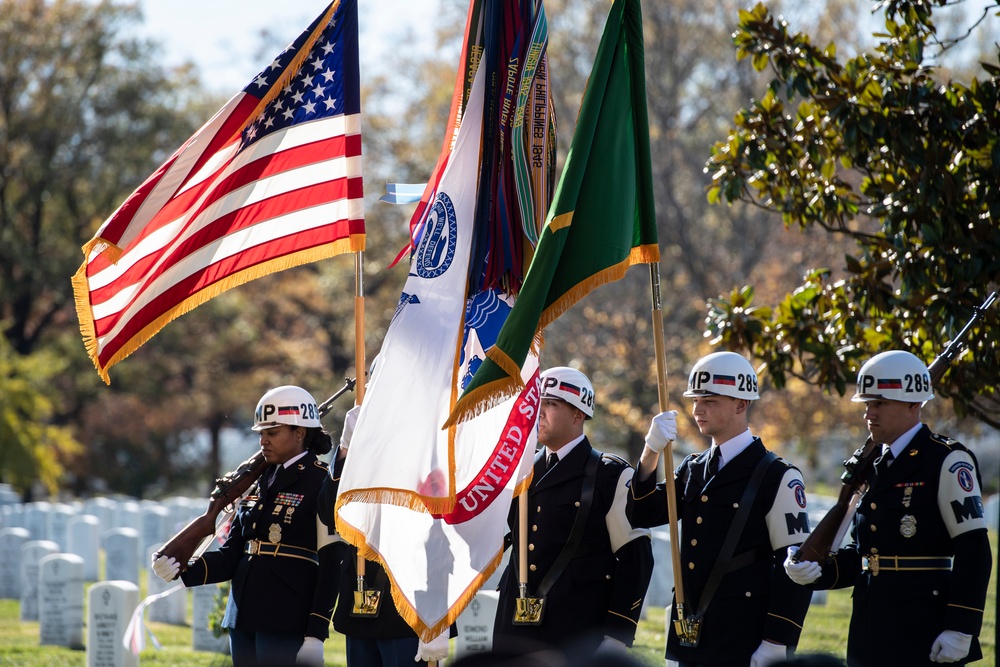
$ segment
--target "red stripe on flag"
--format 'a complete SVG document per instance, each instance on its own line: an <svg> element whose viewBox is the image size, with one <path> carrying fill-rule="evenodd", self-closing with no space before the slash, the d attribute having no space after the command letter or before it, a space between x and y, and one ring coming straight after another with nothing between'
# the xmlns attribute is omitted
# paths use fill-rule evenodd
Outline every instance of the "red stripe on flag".
<svg viewBox="0 0 1000 667"><path fill-rule="evenodd" d="M353 234L364 234L363 220L341 220L326 226L310 230L310 234L302 233L286 236L266 244L259 245L212 264L183 280L179 281L129 318L128 322L117 335L105 341L103 349L98 358L102 365L108 364L117 352L128 341L141 334L143 330L172 309L183 305L185 300L195 297L198 293L242 271L329 243L329 239L334 237L338 240L347 239Z"/></svg>
<svg viewBox="0 0 1000 667"><path fill-rule="evenodd" d="M272 197L238 209L211 221L175 247L164 248L141 259L111 283L92 291L91 304L98 305L112 298L123 289L134 284L144 278L153 279L185 259L189 254L232 233L295 211L345 199L360 199L363 195L362 177L351 177L322 183ZM165 261L152 276L150 272L155 263Z"/></svg>

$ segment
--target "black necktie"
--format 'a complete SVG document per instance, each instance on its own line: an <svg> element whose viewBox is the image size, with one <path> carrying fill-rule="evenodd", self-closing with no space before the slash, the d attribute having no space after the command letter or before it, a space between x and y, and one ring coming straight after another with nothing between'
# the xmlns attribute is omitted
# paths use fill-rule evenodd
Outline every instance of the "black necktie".
<svg viewBox="0 0 1000 667"><path fill-rule="evenodd" d="M707 477L713 477L718 473L721 456L717 450L713 449L710 454L707 466Z"/></svg>
<svg viewBox="0 0 1000 667"><path fill-rule="evenodd" d="M878 457L874 463L876 474L884 474L891 463L894 459L894 455L888 447L886 447L882 455Z"/></svg>
<svg viewBox="0 0 1000 667"><path fill-rule="evenodd" d="M548 456L547 460L546 471L550 470L558 463L559 459L558 455L553 452Z"/></svg>

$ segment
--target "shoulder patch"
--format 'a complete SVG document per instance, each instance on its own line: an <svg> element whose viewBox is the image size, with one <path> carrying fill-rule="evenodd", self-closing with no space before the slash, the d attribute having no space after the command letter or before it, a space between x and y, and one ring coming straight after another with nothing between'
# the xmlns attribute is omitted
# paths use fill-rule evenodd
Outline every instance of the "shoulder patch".
<svg viewBox="0 0 1000 667"><path fill-rule="evenodd" d="M953 447L960 444L957 440L941 434L936 433L932 433L930 437L931 441L949 448Z"/></svg>
<svg viewBox="0 0 1000 667"><path fill-rule="evenodd" d="M319 468L325 471L329 469L329 467L327 463L318 459L314 461L314 465Z"/></svg>

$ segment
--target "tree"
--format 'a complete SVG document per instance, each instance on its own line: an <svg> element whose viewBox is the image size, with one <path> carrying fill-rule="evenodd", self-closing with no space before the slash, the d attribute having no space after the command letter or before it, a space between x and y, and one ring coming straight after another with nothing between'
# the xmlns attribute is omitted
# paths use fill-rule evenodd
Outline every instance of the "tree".
<svg viewBox="0 0 1000 667"><path fill-rule="evenodd" d="M749 58L757 71L770 67L772 77L762 97L738 112L728 138L715 144L706 168L712 175L709 201L744 201L780 214L786 227L815 228L856 243L855 253L846 255L843 279L835 280L828 265L808 273L802 285L771 307L755 305L752 288L738 290L712 303L707 330L728 348L746 350L766 362L769 376L780 387L792 376L844 394L864 359L883 349L906 348L929 362L960 329L1000 278L1000 169L998 65L984 62L968 84L949 79L941 62L978 28L996 27L980 17L965 15L967 32L951 39L939 37L932 15L946 0L890 0L878 6L885 11L885 28L874 49L840 61L835 44L817 48L805 33L793 33L762 4L741 13L735 40L738 59ZM968 412L1000 428L1000 357L998 309L993 309L971 333L967 350L936 390L951 399L959 416Z"/></svg>
<svg viewBox="0 0 1000 667"><path fill-rule="evenodd" d="M10 483L29 498L37 481L51 493L57 490L66 458L80 451L82 447L68 428L47 423L54 410L53 394L49 381L64 370L65 364L55 355L45 351L30 355L18 355L5 337L0 332L0 393L3 397L0 408L0 479Z"/></svg>
<svg viewBox="0 0 1000 667"><path fill-rule="evenodd" d="M753 278L762 294L780 294L796 283L819 254L835 252L837 244L816 244L817 234L792 234L765 223L766 213L744 204L725 208L710 206L703 194L712 181L703 171L706 147L728 123L731 111L750 95L761 79L748 62L732 66L731 27L740 5L730 0L668 0L644 4L646 82L657 221L662 258L660 265L671 406L686 412L687 402L681 396L691 364L709 350L708 341L701 336L706 302ZM638 458L651 411L658 404L650 315L649 273L643 268L632 268L622 281L601 287L547 328L543 364L577 364L591 374L603 408L591 428L601 442L612 443L632 461ZM558 104L560 142L568 145L581 96L607 12L607 3L551 2L546 2L552 33L550 49L555 90L562 92ZM830 2L813 9L815 24L837 29L848 21L839 15L854 2ZM805 440L836 423L832 413L800 433ZM681 433L698 433L693 420ZM755 424L755 432L763 432L765 423Z"/></svg>
<svg viewBox="0 0 1000 667"><path fill-rule="evenodd" d="M0 0L0 166L0 294L0 314L6 334L17 352L26 354L37 348L49 328L60 328L74 312L70 276L82 259L80 249L109 211L197 127L182 110L193 106L184 94L194 83L186 72L169 73L156 64L153 45L133 38L127 28L139 18L135 8L109 3Z"/></svg>

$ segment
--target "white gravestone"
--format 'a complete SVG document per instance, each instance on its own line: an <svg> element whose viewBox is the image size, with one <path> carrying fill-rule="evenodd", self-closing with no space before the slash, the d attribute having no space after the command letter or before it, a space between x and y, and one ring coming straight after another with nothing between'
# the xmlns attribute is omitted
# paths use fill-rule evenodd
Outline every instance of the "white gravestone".
<svg viewBox="0 0 1000 667"><path fill-rule="evenodd" d="M138 585L139 579L139 565L138 544L140 540L138 532L131 528L116 528L105 533L104 540L106 580L123 580Z"/></svg>
<svg viewBox="0 0 1000 667"><path fill-rule="evenodd" d="M123 500L117 502L115 510L113 514L112 520L114 528L131 528L137 531L141 531L141 522L140 507L139 503L133 500Z"/></svg>
<svg viewBox="0 0 1000 667"><path fill-rule="evenodd" d="M117 503L114 500L104 497L96 497L88 499L84 503L84 508L83 512L97 517L103 530L108 530L114 527L114 514Z"/></svg>
<svg viewBox="0 0 1000 667"><path fill-rule="evenodd" d="M30 532L32 540L48 540L48 515L52 508L50 503L43 501L29 503L25 508L24 513L24 526Z"/></svg>
<svg viewBox="0 0 1000 667"><path fill-rule="evenodd" d="M67 552L69 543L68 534L69 522L77 515L72 506L64 503L58 503L53 505L48 516L48 539L57 543L61 552Z"/></svg>
<svg viewBox="0 0 1000 667"><path fill-rule="evenodd" d="M141 535L143 556L151 545L162 545L172 534L167 535L169 528L169 512L166 508L159 506L144 506L141 512L142 531Z"/></svg>
<svg viewBox="0 0 1000 667"><path fill-rule="evenodd" d="M84 561L79 555L59 553L46 556L39 562L39 604L40 644L45 645L54 645L78 649L83 648L84 598Z"/></svg>
<svg viewBox="0 0 1000 667"><path fill-rule="evenodd" d="M209 622L209 615L217 606L216 598L219 593L219 585L208 585L192 587L192 624L193 650L223 653L229 653L228 633L223 633L220 637L215 636Z"/></svg>
<svg viewBox="0 0 1000 667"><path fill-rule="evenodd" d="M457 619L456 658L460 658L469 654L485 654L491 652L495 617L498 604L499 592L480 590Z"/></svg>
<svg viewBox="0 0 1000 667"><path fill-rule="evenodd" d="M21 588L20 605L20 621L39 621L39 563L42 558L51 554L58 553L59 549L57 543L46 540L32 540L24 543L21 548L20 570L21 574L20 583Z"/></svg>
<svg viewBox="0 0 1000 667"><path fill-rule="evenodd" d="M84 563L84 576L87 581L95 581L99 580L100 524L98 517L88 514L81 514L72 518L69 523L69 544L66 552L80 556Z"/></svg>
<svg viewBox="0 0 1000 667"><path fill-rule="evenodd" d="M21 546L30 540L30 534L28 530L22 527L0 528L0 599L15 599L20 600L20 580Z"/></svg>
<svg viewBox="0 0 1000 667"><path fill-rule="evenodd" d="M180 589L150 604L147 610L147 618L151 621L161 622L174 625L185 625L186 619L187 588L181 587ZM181 583L179 578L170 582L166 582L154 573L151 566L152 554L161 548L163 544L152 544L147 552L145 561L147 570L148 596L158 594L175 587Z"/></svg>
<svg viewBox="0 0 1000 667"><path fill-rule="evenodd" d="M86 656L86 667L138 667L139 659L123 646L124 634L132 615L139 604L139 591L136 585L127 581L106 581L89 586L87 600L88 606Z"/></svg>
<svg viewBox="0 0 1000 667"><path fill-rule="evenodd" d="M652 530L652 547L654 562L651 579L649 584L644 602L644 607L651 606L662 608L670 605L672 601L674 582L673 577L671 549L669 531L665 530Z"/></svg>

